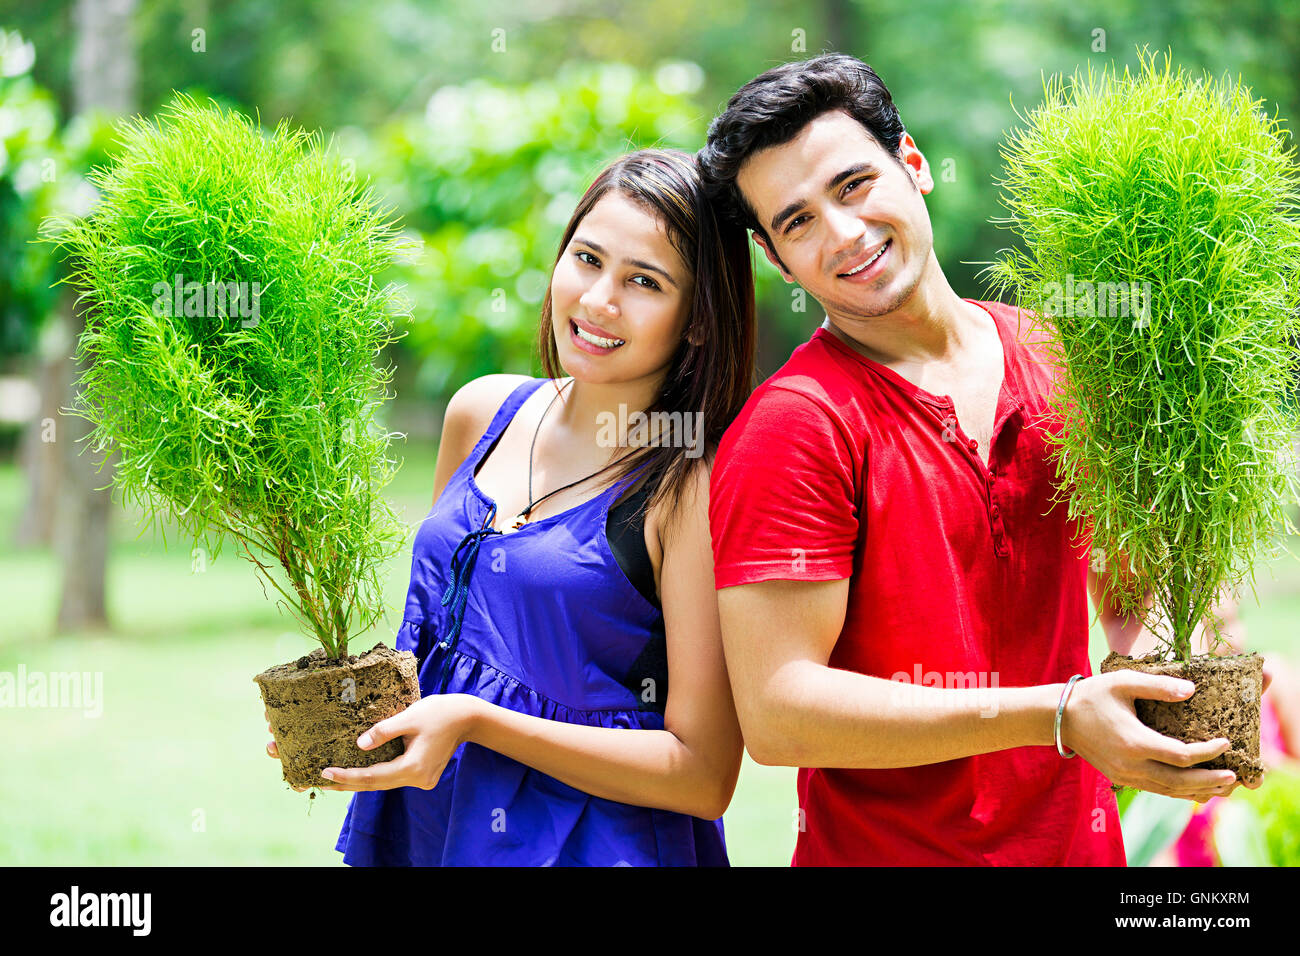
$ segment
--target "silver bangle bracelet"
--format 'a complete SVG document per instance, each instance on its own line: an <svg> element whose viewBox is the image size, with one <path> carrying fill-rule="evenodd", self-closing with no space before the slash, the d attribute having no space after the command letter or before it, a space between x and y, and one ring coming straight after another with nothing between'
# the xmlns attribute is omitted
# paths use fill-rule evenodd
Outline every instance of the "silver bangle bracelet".
<svg viewBox="0 0 1300 956"><path fill-rule="evenodd" d="M1055 717L1054 730L1055 743L1059 754L1064 758L1072 758L1078 755L1074 752L1066 753L1061 738L1061 728L1065 706L1074 685L1083 675L1075 674L1068 681L1062 693Z"/></svg>

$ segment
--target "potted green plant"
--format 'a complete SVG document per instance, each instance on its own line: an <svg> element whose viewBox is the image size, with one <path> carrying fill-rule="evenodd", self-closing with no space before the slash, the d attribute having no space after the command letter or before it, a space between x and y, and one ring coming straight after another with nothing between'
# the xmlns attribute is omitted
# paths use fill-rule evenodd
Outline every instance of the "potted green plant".
<svg viewBox="0 0 1300 956"><path fill-rule="evenodd" d="M1050 407L1058 427L1047 432L1070 517L1091 517L1094 567L1117 571L1110 582L1124 612L1137 614L1164 644L1161 651L1138 660L1111 653L1101 671L1123 667L1190 678L1198 688L1186 702L1137 701L1138 718L1164 734L1188 741L1229 737L1233 748L1204 766L1231 769L1246 783L1259 780L1259 714L1263 663L1257 655L1215 655L1225 642L1219 621L1207 612L1225 595L1235 594L1259 557L1280 554L1274 530L1289 523L1286 505L1297 498L1291 439L1300 425L1290 392L1295 367L1300 254L1296 166L1279 124L1239 81L1193 77L1142 50L1137 73L1093 70L1047 81L1045 100L1007 137L1003 201L1024 248L1003 250L987 271L1000 293L1011 289L1061 376ZM1204 625L1211 654L1193 655L1193 636Z"/></svg>
<svg viewBox="0 0 1300 956"><path fill-rule="evenodd" d="M321 648L256 676L287 781L297 787L323 785L322 768L363 766L401 754L400 740L363 752L354 742L364 729L420 699L414 656L378 644L364 655L348 655L349 642L382 619L380 569L403 543L406 535L381 493L397 466L386 457L391 436L374 421L392 372L376 363L382 348L395 340L392 322L401 305L376 276L401 253L402 241L370 189L361 187L319 138L281 123L272 135L233 111L181 95L151 120L126 121L112 162L91 175L101 200L84 219L47 223L46 237L67 251L87 317L78 345L83 371L72 412L94 424L89 443L99 452L112 445L121 454L112 478L124 501L137 503L149 524L165 514L215 558L227 536Z"/></svg>

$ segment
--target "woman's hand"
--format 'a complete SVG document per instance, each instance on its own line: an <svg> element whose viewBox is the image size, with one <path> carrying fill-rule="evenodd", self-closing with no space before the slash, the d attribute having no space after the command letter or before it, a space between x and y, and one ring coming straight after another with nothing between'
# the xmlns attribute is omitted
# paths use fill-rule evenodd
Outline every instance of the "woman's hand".
<svg viewBox="0 0 1300 956"><path fill-rule="evenodd" d="M400 713L381 721L359 737L357 743L362 750L369 750L399 736L404 740L405 752L393 760L358 769L324 768L322 775L335 781L337 785L320 787L327 790L360 791L382 790L408 786L430 791L436 786L451 756L468 737L482 702L471 694L428 695Z"/></svg>

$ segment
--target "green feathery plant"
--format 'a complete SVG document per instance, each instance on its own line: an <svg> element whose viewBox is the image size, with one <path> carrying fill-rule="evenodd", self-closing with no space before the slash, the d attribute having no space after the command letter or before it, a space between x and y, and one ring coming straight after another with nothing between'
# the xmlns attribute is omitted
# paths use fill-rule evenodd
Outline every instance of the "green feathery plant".
<svg viewBox="0 0 1300 956"><path fill-rule="evenodd" d="M124 500L137 503L150 523L166 512L195 543L204 540L214 556L228 533L332 659L346 656L348 639L370 628L384 613L379 568L404 543L405 533L381 493L397 466L386 457L391 434L376 426L374 412L386 397L392 370L375 364L382 348L395 340L391 319L401 313L393 290L375 279L401 252L402 241L371 190L360 186L320 139L282 123L271 136L239 114L180 95L153 121L124 122L115 162L91 175L102 199L86 219L47 223L46 235L71 255L74 282L89 307L78 354L86 367L72 411L95 425L89 439L97 452L112 444L121 452L113 479Z"/></svg>
<svg viewBox="0 0 1300 956"><path fill-rule="evenodd" d="M1271 531L1287 524L1286 502L1297 498L1291 440L1300 424L1291 396L1296 350L1300 234L1296 166L1280 125L1238 81L1192 78L1142 49L1138 75L1088 72L1045 82L1045 100L1007 139L1002 199L1011 216L998 221L1017 232L1026 249L1003 250L987 270L999 294L1011 289L1062 371L1062 387L1050 402L1064 427L1050 438L1071 517L1092 516L1094 544L1103 556L1128 556L1128 572L1112 582L1124 611L1139 614L1180 661L1190 660L1192 635L1214 601L1240 585L1260 553L1279 554ZM1219 622L1210 619L1212 645L1223 641Z"/></svg>

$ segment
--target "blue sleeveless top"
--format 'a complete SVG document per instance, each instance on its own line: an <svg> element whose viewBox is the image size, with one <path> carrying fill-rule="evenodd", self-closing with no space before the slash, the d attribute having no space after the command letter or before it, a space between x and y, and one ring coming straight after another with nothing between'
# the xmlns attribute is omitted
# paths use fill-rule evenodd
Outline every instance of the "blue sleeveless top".
<svg viewBox="0 0 1300 956"><path fill-rule="evenodd" d="M518 386L496 413L486 432L453 476L415 535L409 591L395 646L417 656L422 695L464 692L514 711L553 720L611 728L664 730L663 616L628 579L612 553L605 532L609 508L638 475L633 474L589 500L559 514L536 519L507 535L491 529L497 505L477 487L473 473L527 398L550 379L533 379ZM404 788L354 793L335 848L352 865L728 865L722 822L599 798L477 744L465 743L453 753L435 789Z"/></svg>

